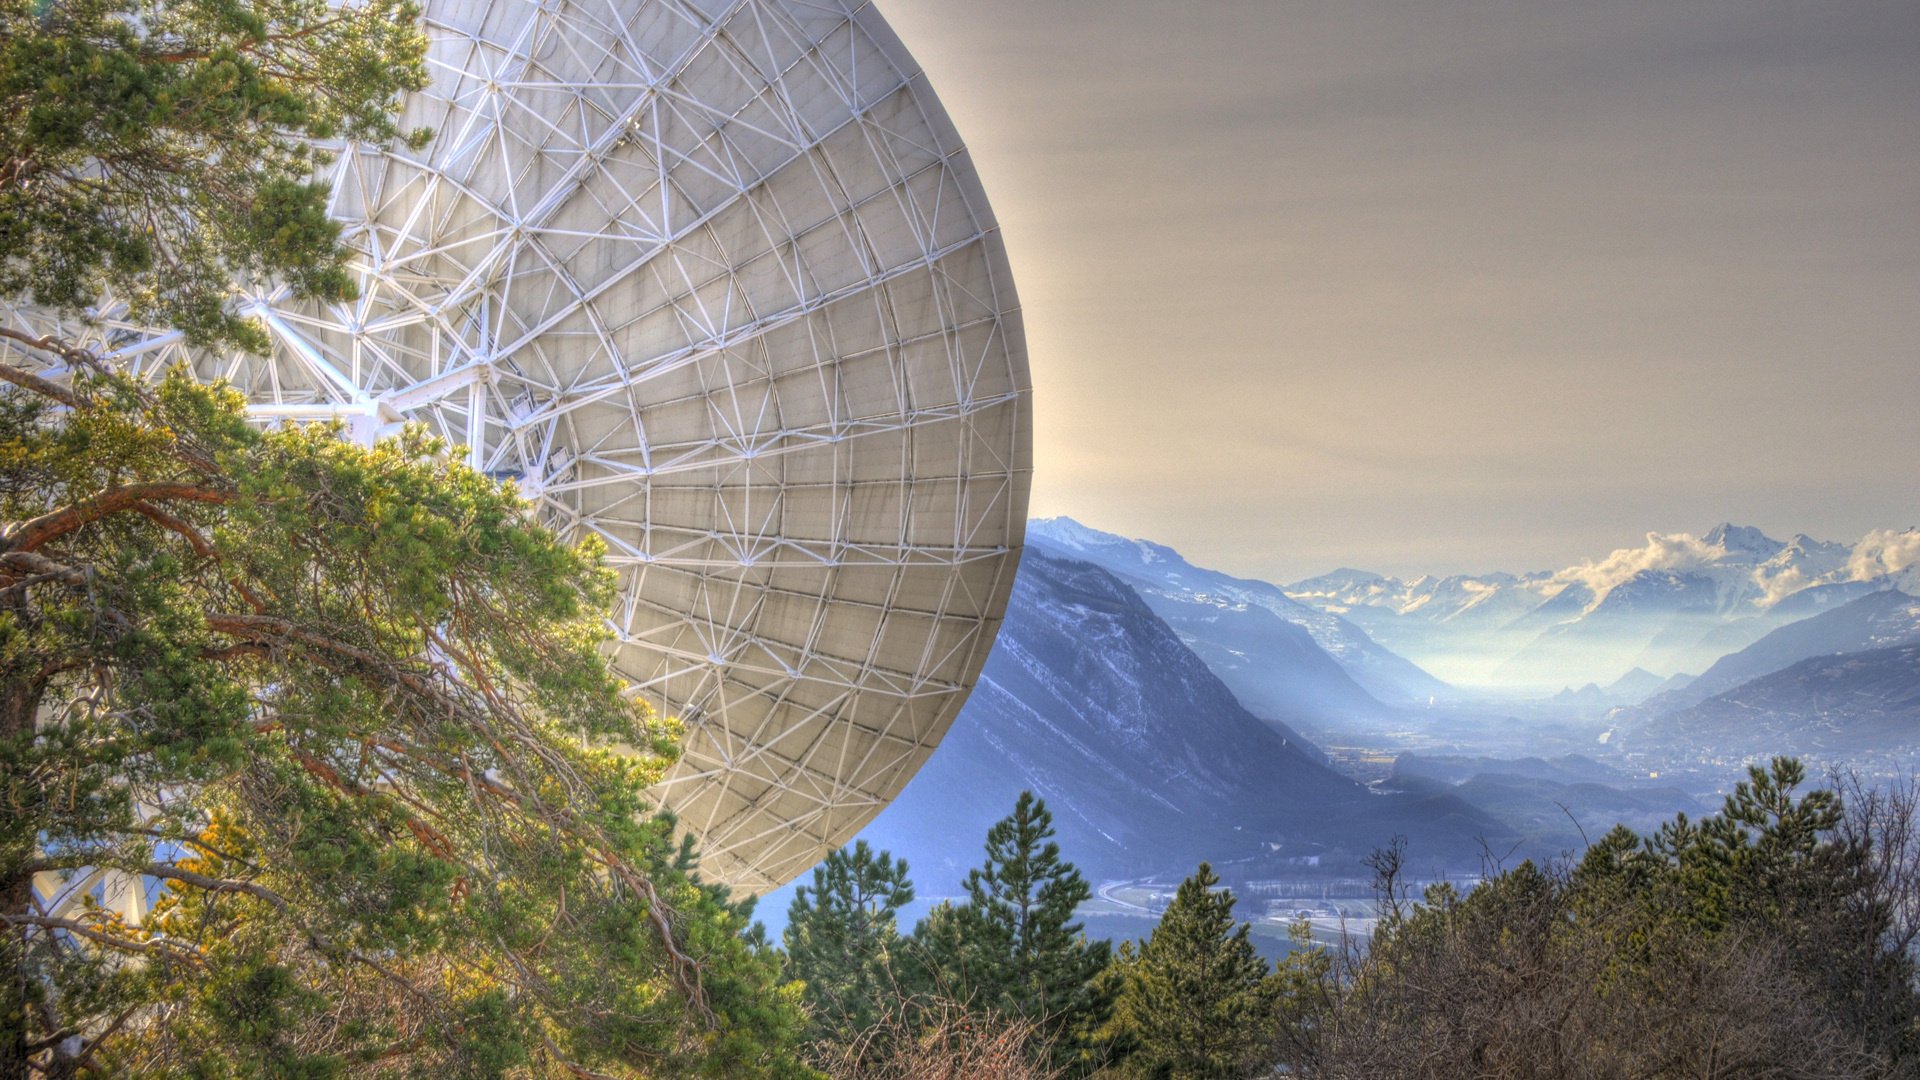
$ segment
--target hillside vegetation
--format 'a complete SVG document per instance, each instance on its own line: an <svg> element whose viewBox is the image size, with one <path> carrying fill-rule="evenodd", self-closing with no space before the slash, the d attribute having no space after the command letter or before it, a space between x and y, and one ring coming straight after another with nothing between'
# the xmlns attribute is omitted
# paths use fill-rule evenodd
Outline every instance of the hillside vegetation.
<svg viewBox="0 0 1920 1080"><path fill-rule="evenodd" d="M1443 883L1407 896L1401 844L1387 844L1371 860L1384 914L1373 940L1317 948L1300 926L1294 951L1273 968L1255 953L1229 893L1204 862L1182 885L1150 935L1111 953L1079 932L1061 898L1086 895L1077 870L1059 854L1043 804L1027 797L989 839L987 863L969 879L970 898L899 934L892 915L911 890L905 865L862 848L838 854L816 876L815 893L797 898L788 935L788 970L816 1011L810 1057L831 1075L850 1078L959 1077L991 1059L1009 1076L1126 1078L1303 1077L1899 1077L1920 1074L1920 1008L1912 949L1920 924L1920 848L1913 787L1891 792L1850 783L1808 791L1800 763L1784 758L1750 772L1717 813L1698 821L1679 815L1647 835L1618 826L1576 860L1502 868L1467 893ZM858 948L820 951L826 939Z"/></svg>

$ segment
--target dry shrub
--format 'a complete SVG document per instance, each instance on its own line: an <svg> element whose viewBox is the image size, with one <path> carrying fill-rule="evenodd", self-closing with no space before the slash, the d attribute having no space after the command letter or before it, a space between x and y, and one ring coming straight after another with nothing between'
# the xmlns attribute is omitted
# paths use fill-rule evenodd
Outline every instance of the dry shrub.
<svg viewBox="0 0 1920 1080"><path fill-rule="evenodd" d="M1281 1053L1290 1075L1327 1080L1477 1077L1486 1080L1619 1080L1690 1077L1753 1080L1847 1080L1908 1075L1863 1040L1854 1024L1810 985L1781 941L1761 931L1732 931L1704 937L1681 923L1649 922L1644 908L1626 903L1568 908L1566 868L1528 869L1496 879L1491 893L1453 905L1445 918L1429 910L1368 951L1351 942L1335 952L1316 985L1294 999L1296 1015L1283 1017Z"/></svg>
<svg viewBox="0 0 1920 1080"><path fill-rule="evenodd" d="M813 1064L835 1080L1056 1080L1063 1074L1049 1065L1051 1046L1039 1026L1031 1020L1011 1019L987 1012L969 1010L965 1005L945 998L917 998L899 1003L850 1044L817 1046Z"/></svg>

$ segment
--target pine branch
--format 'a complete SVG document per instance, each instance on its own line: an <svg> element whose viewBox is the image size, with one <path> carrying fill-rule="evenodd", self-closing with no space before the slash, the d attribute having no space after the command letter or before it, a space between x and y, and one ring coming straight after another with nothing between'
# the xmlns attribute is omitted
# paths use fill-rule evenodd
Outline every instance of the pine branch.
<svg viewBox="0 0 1920 1080"><path fill-rule="evenodd" d="M86 500L15 525L0 534L0 542L11 551L31 552L58 537L118 512L135 508L144 501L174 500L207 503L223 503L232 500L233 493L196 484L169 482L153 482L112 487Z"/></svg>
<svg viewBox="0 0 1920 1080"><path fill-rule="evenodd" d="M19 913L0 914L0 920L11 926L64 930L102 945L123 951L152 955L164 955L189 961L203 967L205 962L197 949L168 938L152 938L145 941L130 940L107 933L94 926L74 920L50 916Z"/></svg>

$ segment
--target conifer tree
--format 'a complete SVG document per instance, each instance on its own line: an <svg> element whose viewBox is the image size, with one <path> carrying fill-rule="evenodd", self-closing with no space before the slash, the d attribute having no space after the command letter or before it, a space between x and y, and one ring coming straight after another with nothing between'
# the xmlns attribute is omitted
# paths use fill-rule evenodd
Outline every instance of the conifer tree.
<svg viewBox="0 0 1920 1080"><path fill-rule="evenodd" d="M938 991L1006 1015L1040 1022L1063 1064L1078 1056L1089 1034L1103 1021L1108 1004L1092 984L1109 960L1109 944L1087 939L1073 912L1091 896L1091 889L1076 867L1062 858L1049 810L1028 790L1020 795L1012 814L990 828L985 842L985 865L970 871L964 885L968 899L964 905L937 911L917 928L915 938Z"/></svg>
<svg viewBox="0 0 1920 1080"><path fill-rule="evenodd" d="M783 939L789 976L804 983L803 998L812 1013L811 1037L848 1047L877 1023L896 994L891 962L898 946L897 911L915 896L906 863L885 852L875 853L863 839L830 854L814 872L811 886L796 889Z"/></svg>
<svg viewBox="0 0 1920 1080"><path fill-rule="evenodd" d="M1247 924L1234 925L1234 898L1228 890L1212 888L1220 881L1205 862L1182 884L1149 939L1136 950L1126 945L1117 966L1119 989L1112 1019L1102 1033L1109 1045L1128 1055L1120 1067L1124 1074L1181 1080L1211 1080L1258 1075L1271 1065L1278 988L1265 961L1253 949Z"/></svg>
<svg viewBox="0 0 1920 1080"><path fill-rule="evenodd" d="M571 548L533 520L514 491L463 465L420 429L367 448L320 426L263 431L247 422L242 396L175 371L152 387L98 371L84 364L59 385L2 362L0 369L0 591L0 1075L190 1075L205 1062L251 1062L268 1075L493 1075L512 1069L592 1074L775 1071L800 1022L797 1004L774 990L777 962L742 939L746 913L697 880L642 795L675 755L672 724L629 698L599 652L613 579L593 540Z"/></svg>
<svg viewBox="0 0 1920 1080"><path fill-rule="evenodd" d="M327 216L328 186L314 175L327 156L314 140L422 141L426 132L402 132L398 125L400 94L426 85L425 38L412 0L0 0L0 214L0 293L77 315L108 300L125 303L133 320L180 328L192 341L265 349L264 330L233 308L234 289L273 281L299 295L340 302L355 295L338 224Z"/></svg>
<svg viewBox="0 0 1920 1080"><path fill-rule="evenodd" d="M613 578L593 541L571 548L535 522L513 490L451 460L446 445L417 428L372 448L345 444L324 426L263 431L249 424L240 394L174 373L148 384L115 375L74 339L0 328L0 616L0 1076L139 1075L751 1075L791 1073L801 1010L776 982L778 958L744 934L749 909L693 875L691 855L643 796L676 755L673 723L630 699L601 654ZM356 295L339 224L328 218L322 139L420 143L430 132L399 130L401 94L426 85L426 40L414 0L0 0L0 297L84 320L105 313L179 330L190 343L265 350L265 331L234 305L242 290L269 286L325 302Z"/></svg>
<svg viewBox="0 0 1920 1080"><path fill-rule="evenodd" d="M1760 933L1783 948L1792 968L1836 1008L1870 1031L1875 1042L1899 1043L1911 1054L1920 1043L1914 1020L1913 963L1902 951L1882 948L1894 912L1873 887L1875 870L1867 845L1848 842L1834 834L1844 814L1837 792L1821 789L1794 796L1807 777L1804 765L1794 758L1775 757L1767 768L1755 765L1727 797L1720 813L1694 826L1681 814L1644 843L1645 854L1664 862L1686 901L1684 909L1697 932L1710 933L1741 929Z"/></svg>

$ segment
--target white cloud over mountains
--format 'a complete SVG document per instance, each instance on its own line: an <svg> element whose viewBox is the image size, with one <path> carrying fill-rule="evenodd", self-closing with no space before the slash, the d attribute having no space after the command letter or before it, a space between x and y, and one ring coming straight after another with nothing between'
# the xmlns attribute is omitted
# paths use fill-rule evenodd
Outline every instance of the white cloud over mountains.
<svg viewBox="0 0 1920 1080"><path fill-rule="evenodd" d="M1910 571L1920 570L1920 529L1896 530L1887 529L1870 531L1854 548L1848 567L1852 580L1869 580L1897 574L1910 578L1920 576Z"/></svg>
<svg viewBox="0 0 1920 1080"><path fill-rule="evenodd" d="M1665 534L1649 532L1644 547L1617 549L1600 561L1590 561L1561 570L1554 575L1556 580L1586 585L1598 598L1642 572L1653 570L1687 571L1715 565L1727 555L1723 545L1710 545L1689 533Z"/></svg>
<svg viewBox="0 0 1920 1080"><path fill-rule="evenodd" d="M1599 561L1588 561L1553 574L1554 581L1586 585L1598 599L1643 572L1707 573L1745 594L1750 583L1752 603L1765 608L1809 586L1840 581L1869 581L1890 578L1907 587L1920 585L1920 529L1874 530L1850 547L1800 538L1778 550L1753 530L1732 529L1708 533L1715 541L1685 533L1665 534L1650 531L1642 547L1617 549Z"/></svg>
<svg viewBox="0 0 1920 1080"><path fill-rule="evenodd" d="M1816 582L1799 566L1789 566L1769 577L1764 567L1754 570L1754 580L1763 590L1763 595L1758 602L1762 606L1770 606Z"/></svg>

